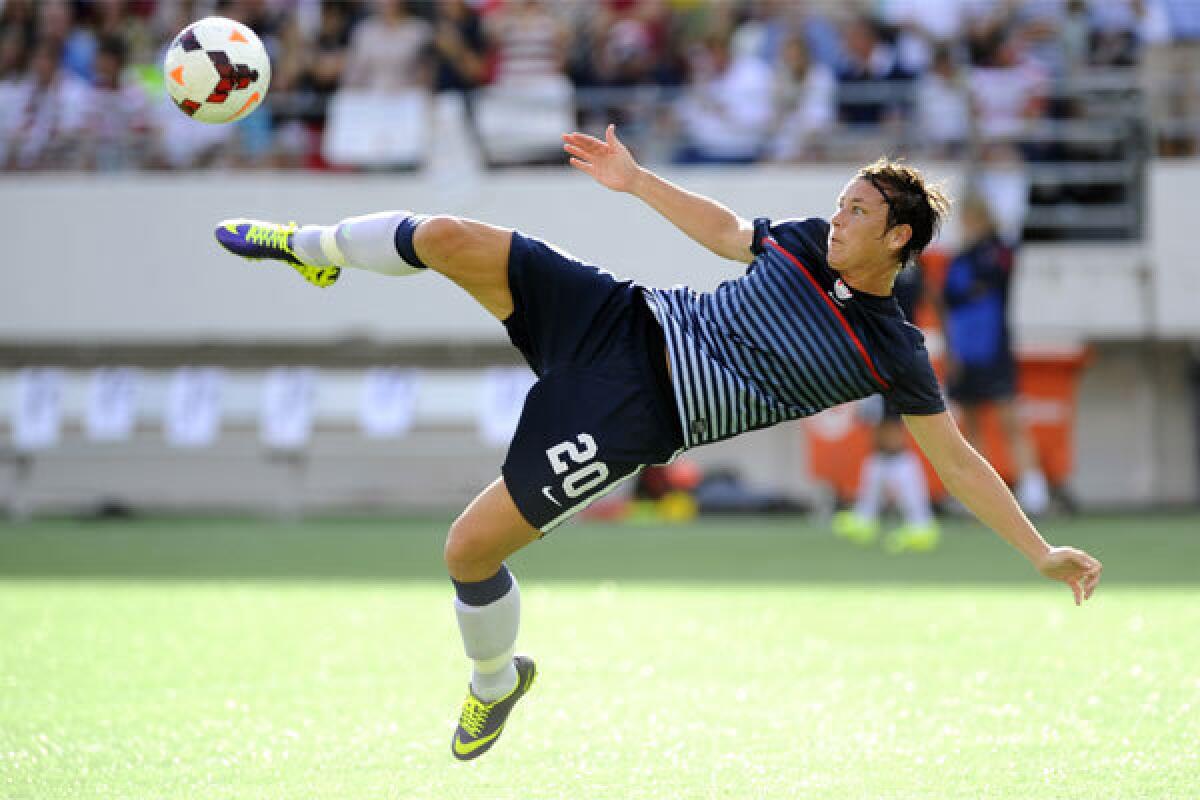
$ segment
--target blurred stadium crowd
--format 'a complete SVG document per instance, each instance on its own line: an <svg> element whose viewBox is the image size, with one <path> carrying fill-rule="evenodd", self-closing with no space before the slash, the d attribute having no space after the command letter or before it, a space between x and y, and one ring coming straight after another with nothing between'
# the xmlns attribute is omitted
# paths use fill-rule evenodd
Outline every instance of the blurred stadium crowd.
<svg viewBox="0 0 1200 800"><path fill-rule="evenodd" d="M553 135L564 123L594 131L615 120L646 161L703 164L856 159L881 152L957 157L1049 159L1043 128L1093 113L1079 99L1097 88L1116 91L1129 117L1151 120L1153 148L1160 156L1192 155L1200 105L1200 4L1190 0L812 0L139 0L0 0L0 152L5 170L187 169L215 165L324 169L334 166L417 166L427 155L429 142L362 157L362 141L372 130L422 140L412 121L437 106L432 97L457 96L468 134L486 164L562 163ZM190 21L213 13L240 19L259 33L273 57L272 92L265 107L236 126L201 127L173 110L165 99L158 66L172 37ZM504 148L506 133L527 126L535 138L532 147ZM354 132L344 146L329 146L332 129Z"/></svg>

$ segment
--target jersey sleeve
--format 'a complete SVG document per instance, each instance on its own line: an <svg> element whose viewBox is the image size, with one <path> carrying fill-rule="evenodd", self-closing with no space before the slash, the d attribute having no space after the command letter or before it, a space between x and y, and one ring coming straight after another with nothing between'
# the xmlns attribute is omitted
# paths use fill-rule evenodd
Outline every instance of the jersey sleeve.
<svg viewBox="0 0 1200 800"><path fill-rule="evenodd" d="M772 237L786 250L808 262L816 255L823 263L829 225L827 221L814 217L803 219L788 219L773 223L769 218L761 217L755 219L753 224L754 230L751 249L755 255L761 254L766 247L765 240Z"/></svg>
<svg viewBox="0 0 1200 800"><path fill-rule="evenodd" d="M887 399L899 413L914 415L933 415L946 411L946 405L924 345L920 343L917 348L908 369L893 378L890 389L885 395Z"/></svg>

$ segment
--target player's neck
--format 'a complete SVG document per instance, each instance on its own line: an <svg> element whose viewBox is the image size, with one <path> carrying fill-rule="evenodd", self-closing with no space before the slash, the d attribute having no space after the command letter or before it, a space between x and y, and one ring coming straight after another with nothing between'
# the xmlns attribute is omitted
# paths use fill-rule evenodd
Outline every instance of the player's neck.
<svg viewBox="0 0 1200 800"><path fill-rule="evenodd" d="M894 266L889 267L865 267L857 269L848 269L839 271L839 275L843 281L852 291L883 297L891 296L894 282L897 272Z"/></svg>

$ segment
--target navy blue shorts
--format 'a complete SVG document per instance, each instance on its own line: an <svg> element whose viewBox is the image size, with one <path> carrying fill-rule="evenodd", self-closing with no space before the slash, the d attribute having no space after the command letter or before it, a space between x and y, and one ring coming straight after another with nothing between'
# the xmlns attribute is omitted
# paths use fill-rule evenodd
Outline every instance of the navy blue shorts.
<svg viewBox="0 0 1200 800"><path fill-rule="evenodd" d="M515 311L504 323L513 344L522 352L538 379L529 392L501 472L518 509L530 524L546 533L646 465L668 462L684 445L669 380L662 329L649 308L644 288L630 281L620 281L607 272L581 262L543 242L513 232L508 269Z"/></svg>
<svg viewBox="0 0 1200 800"><path fill-rule="evenodd" d="M1013 360L1002 358L991 364L961 365L959 369L950 382L947 393L951 400L963 405L977 405L989 402L1013 398L1016 393L1016 366Z"/></svg>

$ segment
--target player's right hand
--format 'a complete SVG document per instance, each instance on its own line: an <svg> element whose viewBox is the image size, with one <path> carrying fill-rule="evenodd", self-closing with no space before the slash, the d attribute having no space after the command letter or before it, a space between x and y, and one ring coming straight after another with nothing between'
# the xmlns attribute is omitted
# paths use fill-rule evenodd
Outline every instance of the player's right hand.
<svg viewBox="0 0 1200 800"><path fill-rule="evenodd" d="M563 134L564 149L571 157L570 162L572 166L589 175L602 185L615 191L630 192L641 169L627 148L616 136L614 124L608 124L604 142L587 134L576 132Z"/></svg>
<svg viewBox="0 0 1200 800"><path fill-rule="evenodd" d="M1081 605L1084 600L1090 598L1100 579L1103 567L1099 561L1083 551L1072 547L1054 547L1047 551L1037 562L1037 570L1047 578L1064 582L1072 589L1076 605Z"/></svg>

